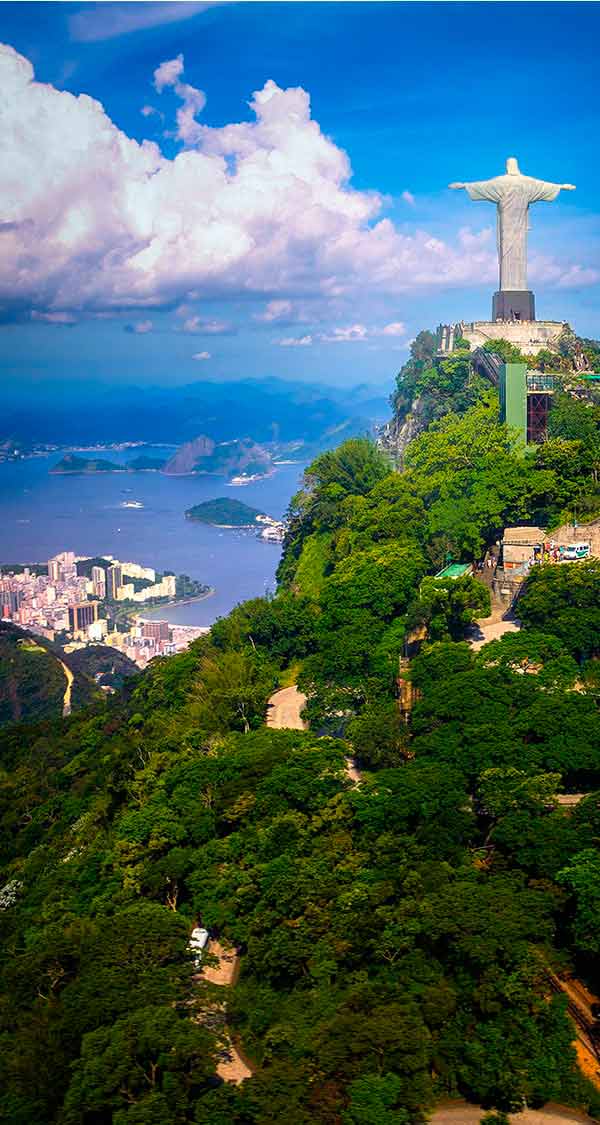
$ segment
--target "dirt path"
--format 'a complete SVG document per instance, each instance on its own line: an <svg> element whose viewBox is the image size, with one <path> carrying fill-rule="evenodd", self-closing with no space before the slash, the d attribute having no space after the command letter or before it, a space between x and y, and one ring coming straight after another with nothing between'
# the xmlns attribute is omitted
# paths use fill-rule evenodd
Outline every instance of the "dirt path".
<svg viewBox="0 0 600 1125"><path fill-rule="evenodd" d="M579 803L588 794L582 793L578 793L576 794L559 794L554 798L559 806L570 808L576 807Z"/></svg>
<svg viewBox="0 0 600 1125"><path fill-rule="evenodd" d="M237 1084L252 1076L253 1072L249 1064L243 1057L226 1025L226 1003L224 999L214 1008L223 1025L223 1044L219 1052L216 1070L219 1077L226 1082ZM203 980L226 988L233 985L237 977L239 966L239 956L234 948L215 940L208 943L207 952L218 959L217 965L207 965L193 978L197 981Z"/></svg>
<svg viewBox="0 0 600 1125"><path fill-rule="evenodd" d="M65 663L61 660L57 658L58 662L61 666L65 675L67 681L67 685L64 693L63 702L63 717L66 717L71 714L72 706L71 700L72 698L72 687L74 680L74 675Z"/></svg>
<svg viewBox="0 0 600 1125"><path fill-rule="evenodd" d="M476 622L474 628L478 632L469 641L470 646L474 651L478 651L481 647L490 641L497 639L507 633L519 631L520 627L519 623L513 619L496 619L492 616L487 618L483 618Z"/></svg>
<svg viewBox="0 0 600 1125"><path fill-rule="evenodd" d="M298 690L296 685L278 691L271 696L268 703L267 720L267 726L273 729L306 729L307 725L301 717L301 712L306 703L306 695ZM355 786L361 782L361 774L357 767L354 759L348 755L345 759L345 771L348 778Z"/></svg>
<svg viewBox="0 0 600 1125"><path fill-rule="evenodd" d="M509 1115L510 1125L578 1125L592 1121L589 1117L575 1110L548 1103L542 1110L527 1110L523 1112ZM479 1125L481 1118L486 1111L479 1107L471 1105L465 1102L453 1102L439 1107L434 1113L430 1120L430 1125Z"/></svg>
<svg viewBox="0 0 600 1125"><path fill-rule="evenodd" d="M269 698L266 722L268 727L274 729L292 729L301 730L306 729L306 724L301 717L301 712L306 703L306 696L298 690L296 684L276 692Z"/></svg>
<svg viewBox="0 0 600 1125"><path fill-rule="evenodd" d="M362 776L360 771L356 765L355 760L351 757L345 757L345 771L348 778L354 785L358 785L362 779Z"/></svg>

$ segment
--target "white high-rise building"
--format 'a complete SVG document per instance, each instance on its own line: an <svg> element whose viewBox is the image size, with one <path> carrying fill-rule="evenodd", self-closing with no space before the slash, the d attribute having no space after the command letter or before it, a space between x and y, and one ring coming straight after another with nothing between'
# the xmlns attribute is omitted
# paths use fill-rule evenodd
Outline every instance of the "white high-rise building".
<svg viewBox="0 0 600 1125"><path fill-rule="evenodd" d="M92 569L91 574L94 596L103 599L106 597L106 571L101 567L95 565Z"/></svg>

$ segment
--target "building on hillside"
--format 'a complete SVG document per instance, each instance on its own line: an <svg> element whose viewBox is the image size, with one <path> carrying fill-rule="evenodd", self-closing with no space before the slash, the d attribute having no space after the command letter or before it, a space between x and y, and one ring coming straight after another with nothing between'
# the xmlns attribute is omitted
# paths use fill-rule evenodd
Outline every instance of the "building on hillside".
<svg viewBox="0 0 600 1125"><path fill-rule="evenodd" d="M142 579L154 583L156 579L156 574L154 569L150 567L145 567L139 564L132 562L121 562L122 574L131 578Z"/></svg>
<svg viewBox="0 0 600 1125"><path fill-rule="evenodd" d="M118 591L122 584L122 570L120 564L114 563L108 569L106 573L106 594L109 599L115 601L118 599Z"/></svg>
<svg viewBox="0 0 600 1125"><path fill-rule="evenodd" d="M522 352L528 355L536 355L542 350L556 350L563 335L571 331L567 322L539 321L516 319L501 319L484 322L461 323L460 327L463 338L467 340L473 349L483 346L491 340L502 338L516 346Z"/></svg>
<svg viewBox="0 0 600 1125"><path fill-rule="evenodd" d="M87 638L89 627L98 619L98 603L93 601L73 605L68 607L69 623L69 630L75 638Z"/></svg>
<svg viewBox="0 0 600 1125"><path fill-rule="evenodd" d="M58 556L48 560L47 568L49 577L52 582L58 582L60 578L61 565Z"/></svg>
<svg viewBox="0 0 600 1125"><path fill-rule="evenodd" d="M88 639L93 642L101 642L106 636L108 629L108 623L106 619L102 618L98 618L88 626Z"/></svg>
<svg viewBox="0 0 600 1125"><path fill-rule="evenodd" d="M130 601L134 599L135 588L133 583L125 583L118 586L116 590L116 595L115 600L120 601Z"/></svg>
<svg viewBox="0 0 600 1125"><path fill-rule="evenodd" d="M104 600L106 596L106 573L103 567L93 566L91 572L91 576L94 595L102 600Z"/></svg>
<svg viewBox="0 0 600 1125"><path fill-rule="evenodd" d="M552 375L528 369L526 363L503 363L499 369L500 421L510 426L518 435L517 444L523 449L528 444L536 444L544 441L547 435L548 421L554 390L554 379Z"/></svg>
<svg viewBox="0 0 600 1125"><path fill-rule="evenodd" d="M528 562L535 560L541 556L545 539L545 530L535 526L531 526L505 527L502 542L502 566L504 571L511 570L524 566Z"/></svg>
<svg viewBox="0 0 600 1125"><path fill-rule="evenodd" d="M166 641L170 641L170 627L168 621L161 620L155 621L143 621L141 629L141 634L143 638Z"/></svg>
<svg viewBox="0 0 600 1125"><path fill-rule="evenodd" d="M2 593L0 600L1 604L1 616L5 618L12 618L19 610L25 594L20 590L12 590L8 589Z"/></svg>

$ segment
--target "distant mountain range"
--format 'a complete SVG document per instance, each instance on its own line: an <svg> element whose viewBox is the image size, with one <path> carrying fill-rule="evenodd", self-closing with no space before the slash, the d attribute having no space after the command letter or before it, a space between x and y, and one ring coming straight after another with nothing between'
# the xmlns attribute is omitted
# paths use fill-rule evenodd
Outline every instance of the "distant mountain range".
<svg viewBox="0 0 600 1125"><path fill-rule="evenodd" d="M272 379L225 383L203 382L175 388L101 385L87 382L39 383L34 386L9 386L4 389L0 438L30 445L46 443L71 446L115 443L129 440L182 445L202 435L219 443L251 435L254 442L280 445L295 442L319 446L338 443L346 434L369 431L375 421L383 421L390 415L386 395L365 386L343 389Z"/></svg>

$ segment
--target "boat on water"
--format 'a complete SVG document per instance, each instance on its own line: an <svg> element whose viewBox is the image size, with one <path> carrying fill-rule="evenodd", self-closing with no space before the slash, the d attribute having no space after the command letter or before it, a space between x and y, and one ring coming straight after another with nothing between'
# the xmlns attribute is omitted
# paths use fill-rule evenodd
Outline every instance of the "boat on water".
<svg viewBox="0 0 600 1125"><path fill-rule="evenodd" d="M249 474L244 472L235 476L234 476L227 482L227 486L241 486L265 479L272 475L270 472Z"/></svg>
<svg viewBox="0 0 600 1125"><path fill-rule="evenodd" d="M135 500L126 500L121 503L121 508L132 509L140 509L144 508L144 504L142 502Z"/></svg>

